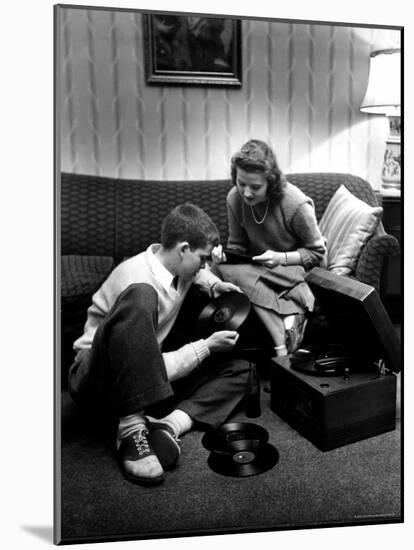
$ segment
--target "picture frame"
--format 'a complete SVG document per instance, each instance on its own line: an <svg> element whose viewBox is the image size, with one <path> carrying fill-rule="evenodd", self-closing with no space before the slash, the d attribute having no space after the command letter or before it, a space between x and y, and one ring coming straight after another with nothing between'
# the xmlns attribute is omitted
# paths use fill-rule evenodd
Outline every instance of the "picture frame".
<svg viewBox="0 0 414 550"><path fill-rule="evenodd" d="M387 138L387 142L400 143L401 141L401 117L399 116L394 116L392 115L387 117L388 118L389 128L389 134Z"/></svg>
<svg viewBox="0 0 414 550"><path fill-rule="evenodd" d="M387 139L386 148L384 155L384 160L382 170L382 179L384 187L392 187L400 185L401 177L401 147L399 141Z"/></svg>
<svg viewBox="0 0 414 550"><path fill-rule="evenodd" d="M192 15L175 15L159 13L160 14L143 14L145 67L147 84L156 85L166 85L215 86L240 88L242 84L241 39L241 21L236 19L223 18Z"/></svg>

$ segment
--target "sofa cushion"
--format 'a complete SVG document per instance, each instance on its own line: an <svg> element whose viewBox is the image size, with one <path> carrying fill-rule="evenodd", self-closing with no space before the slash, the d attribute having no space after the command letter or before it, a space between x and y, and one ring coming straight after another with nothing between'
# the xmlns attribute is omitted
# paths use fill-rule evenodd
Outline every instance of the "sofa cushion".
<svg viewBox="0 0 414 550"><path fill-rule="evenodd" d="M62 306L85 297L89 297L96 291L112 269L114 262L113 258L104 256L63 255L61 258L61 288Z"/></svg>
<svg viewBox="0 0 414 550"><path fill-rule="evenodd" d="M320 229L327 242L327 269L341 275L348 275L354 272L362 248L375 231L381 218L383 209L379 207L372 207L354 196L345 186L341 185L332 197L320 221Z"/></svg>

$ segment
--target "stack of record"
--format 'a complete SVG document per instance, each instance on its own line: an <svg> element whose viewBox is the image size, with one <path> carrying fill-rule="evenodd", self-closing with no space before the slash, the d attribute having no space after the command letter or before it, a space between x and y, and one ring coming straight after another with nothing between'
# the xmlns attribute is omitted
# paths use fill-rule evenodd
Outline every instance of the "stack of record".
<svg viewBox="0 0 414 550"><path fill-rule="evenodd" d="M246 477L263 473L271 469L278 462L279 454L276 448L268 443L268 432L260 426L250 423L233 422L222 425L218 429L207 432L202 439L202 444L210 453L208 460L209 467L215 472L222 475L234 477Z"/></svg>

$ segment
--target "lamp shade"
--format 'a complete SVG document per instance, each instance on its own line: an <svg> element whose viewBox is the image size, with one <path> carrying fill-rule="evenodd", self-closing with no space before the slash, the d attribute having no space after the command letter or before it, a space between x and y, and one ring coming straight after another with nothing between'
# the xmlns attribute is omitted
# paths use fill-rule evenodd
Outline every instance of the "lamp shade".
<svg viewBox="0 0 414 550"><path fill-rule="evenodd" d="M366 92L361 105L360 110L364 112L376 114L382 114L398 116L400 115L401 92L400 87L400 49L394 49L381 50L371 53L370 60L369 80Z"/></svg>

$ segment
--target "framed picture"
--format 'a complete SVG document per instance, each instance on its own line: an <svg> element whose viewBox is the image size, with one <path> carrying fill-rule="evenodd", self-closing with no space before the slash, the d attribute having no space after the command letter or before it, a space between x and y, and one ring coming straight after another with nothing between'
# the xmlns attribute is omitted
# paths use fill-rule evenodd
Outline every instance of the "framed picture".
<svg viewBox="0 0 414 550"><path fill-rule="evenodd" d="M401 148L400 143L395 140L387 140L382 171L382 178L384 187L393 187L400 184L401 178Z"/></svg>
<svg viewBox="0 0 414 550"><path fill-rule="evenodd" d="M389 134L387 140L389 142L401 143L401 117L399 116L388 116L389 128Z"/></svg>
<svg viewBox="0 0 414 550"><path fill-rule="evenodd" d="M147 83L153 84L199 85L240 87L242 83L241 74L241 20L192 15L148 14L143 16L145 62Z"/></svg>

